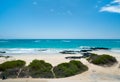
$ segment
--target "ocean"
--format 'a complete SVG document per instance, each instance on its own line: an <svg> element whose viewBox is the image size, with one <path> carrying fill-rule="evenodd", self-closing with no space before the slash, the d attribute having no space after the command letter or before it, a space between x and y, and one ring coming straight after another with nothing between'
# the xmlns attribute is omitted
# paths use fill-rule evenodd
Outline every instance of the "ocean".
<svg viewBox="0 0 120 82"><path fill-rule="evenodd" d="M119 52L120 52L120 39L0 39L0 51L6 51L8 53L23 53L27 52L25 53L30 52L30 53L33 52L43 50L43 51L45 50L50 52L51 51L57 51L69 49L79 50L80 48L80 47L84 46L93 47L100 47L109 48L114 51Z"/></svg>

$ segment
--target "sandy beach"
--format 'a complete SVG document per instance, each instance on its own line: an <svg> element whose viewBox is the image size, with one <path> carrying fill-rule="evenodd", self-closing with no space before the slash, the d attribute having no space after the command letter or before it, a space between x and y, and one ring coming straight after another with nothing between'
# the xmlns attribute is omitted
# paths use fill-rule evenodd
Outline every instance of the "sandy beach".
<svg viewBox="0 0 120 82"><path fill-rule="evenodd" d="M0 82L120 82L120 0L0 0Z"/></svg>
<svg viewBox="0 0 120 82"><path fill-rule="evenodd" d="M110 67L105 67L94 65L88 62L85 58L78 59L76 59L81 61L81 62L89 67L89 70L85 72L84 73L69 77L65 78L53 79L46 79L42 78L36 79L31 78L13 79L1 80L0 78L0 82L28 82L57 82L55 81L62 82L60 81L67 82L74 82L72 81L77 82L81 82L79 81L84 82L119 82L120 80L120 53L108 51L106 50L100 50L98 51L92 51L92 53L96 53L100 55L103 54L108 54L113 56L117 58L118 63ZM69 59L65 59L65 57L70 56L79 56L82 54L66 54L54 53L56 54L50 53L44 53L42 52L38 54L26 54L12 55L12 57L7 59L3 58L0 58L0 63L11 60L18 60L18 59L26 61L26 65L28 65L31 61L35 59L44 60L47 62L51 63L54 67L55 66L61 63L65 62L69 62L71 60Z"/></svg>

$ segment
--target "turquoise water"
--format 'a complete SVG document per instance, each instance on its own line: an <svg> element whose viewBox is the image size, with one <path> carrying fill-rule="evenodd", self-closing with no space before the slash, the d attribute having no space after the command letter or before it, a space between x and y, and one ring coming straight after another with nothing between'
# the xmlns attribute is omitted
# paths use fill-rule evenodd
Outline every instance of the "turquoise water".
<svg viewBox="0 0 120 82"><path fill-rule="evenodd" d="M23 48L28 49L39 48L50 49L48 48L55 49L78 49L82 46L98 47L102 47L116 49L120 49L120 39L10 39L6 40L4 39L0 39L0 49L14 49L18 48L16 49L22 49L20 48L25 49Z"/></svg>
<svg viewBox="0 0 120 82"><path fill-rule="evenodd" d="M5 40L1 39L0 42L0 48L79 48L81 46L87 46L96 47L100 47L115 48L120 48L120 39L17 39Z"/></svg>

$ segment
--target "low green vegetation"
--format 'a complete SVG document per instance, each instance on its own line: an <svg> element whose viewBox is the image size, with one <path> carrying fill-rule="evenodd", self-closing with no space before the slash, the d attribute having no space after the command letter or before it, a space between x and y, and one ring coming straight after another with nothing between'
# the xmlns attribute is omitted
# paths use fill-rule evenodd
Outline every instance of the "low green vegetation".
<svg viewBox="0 0 120 82"><path fill-rule="evenodd" d="M53 78L53 75L51 69L52 69L52 65L48 63L44 62L46 61L40 60L33 60L28 67L29 67L29 69L30 73L29 71L31 77L32 76L34 78L40 78L38 77L45 78Z"/></svg>
<svg viewBox="0 0 120 82"><path fill-rule="evenodd" d="M55 67L53 70L57 78L66 77L78 74L88 70L88 67L81 63L80 61L73 60L68 63L62 63Z"/></svg>
<svg viewBox="0 0 120 82"><path fill-rule="evenodd" d="M17 78L19 70L21 69L17 68L11 68L13 69L8 69L4 71L1 73L1 79L2 77L2 76L6 76L8 78Z"/></svg>
<svg viewBox="0 0 120 82"><path fill-rule="evenodd" d="M24 66L25 66L25 61L19 60L15 60L13 61L8 61L1 64L0 65L0 71L4 71L8 69L16 68L20 68Z"/></svg>
<svg viewBox="0 0 120 82"><path fill-rule="evenodd" d="M112 56L106 54L100 55L95 54L91 54L91 55L87 60L91 63L98 65L106 66L110 66L117 62L116 58Z"/></svg>
<svg viewBox="0 0 120 82"><path fill-rule="evenodd" d="M28 78L30 76L29 73L30 72L28 67L26 66L27 67L23 67L20 72L18 76L18 78Z"/></svg>
<svg viewBox="0 0 120 82"><path fill-rule="evenodd" d="M16 78L18 74L18 73L22 67L23 68L25 65L25 61L19 60L16 60L12 61L8 61L1 64L0 65L0 70L1 72L0 77L2 78L4 76L8 78Z"/></svg>
<svg viewBox="0 0 120 82"><path fill-rule="evenodd" d="M0 65L0 78L2 78L4 76L8 78L26 78L30 77L35 78L57 78L66 77L78 74L88 70L88 67L83 64L79 61L73 60L67 63L62 63L55 67L54 67L49 63L48 63L43 60L34 60L27 66L25 66L25 61L19 60L15 60L13 61L8 61L1 64Z"/></svg>

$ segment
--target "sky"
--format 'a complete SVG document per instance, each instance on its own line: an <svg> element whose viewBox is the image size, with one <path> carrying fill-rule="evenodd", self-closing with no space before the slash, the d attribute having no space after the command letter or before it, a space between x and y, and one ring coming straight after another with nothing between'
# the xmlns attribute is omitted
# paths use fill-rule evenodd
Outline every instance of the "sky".
<svg viewBox="0 0 120 82"><path fill-rule="evenodd" d="M0 39L120 39L120 0L0 0Z"/></svg>

